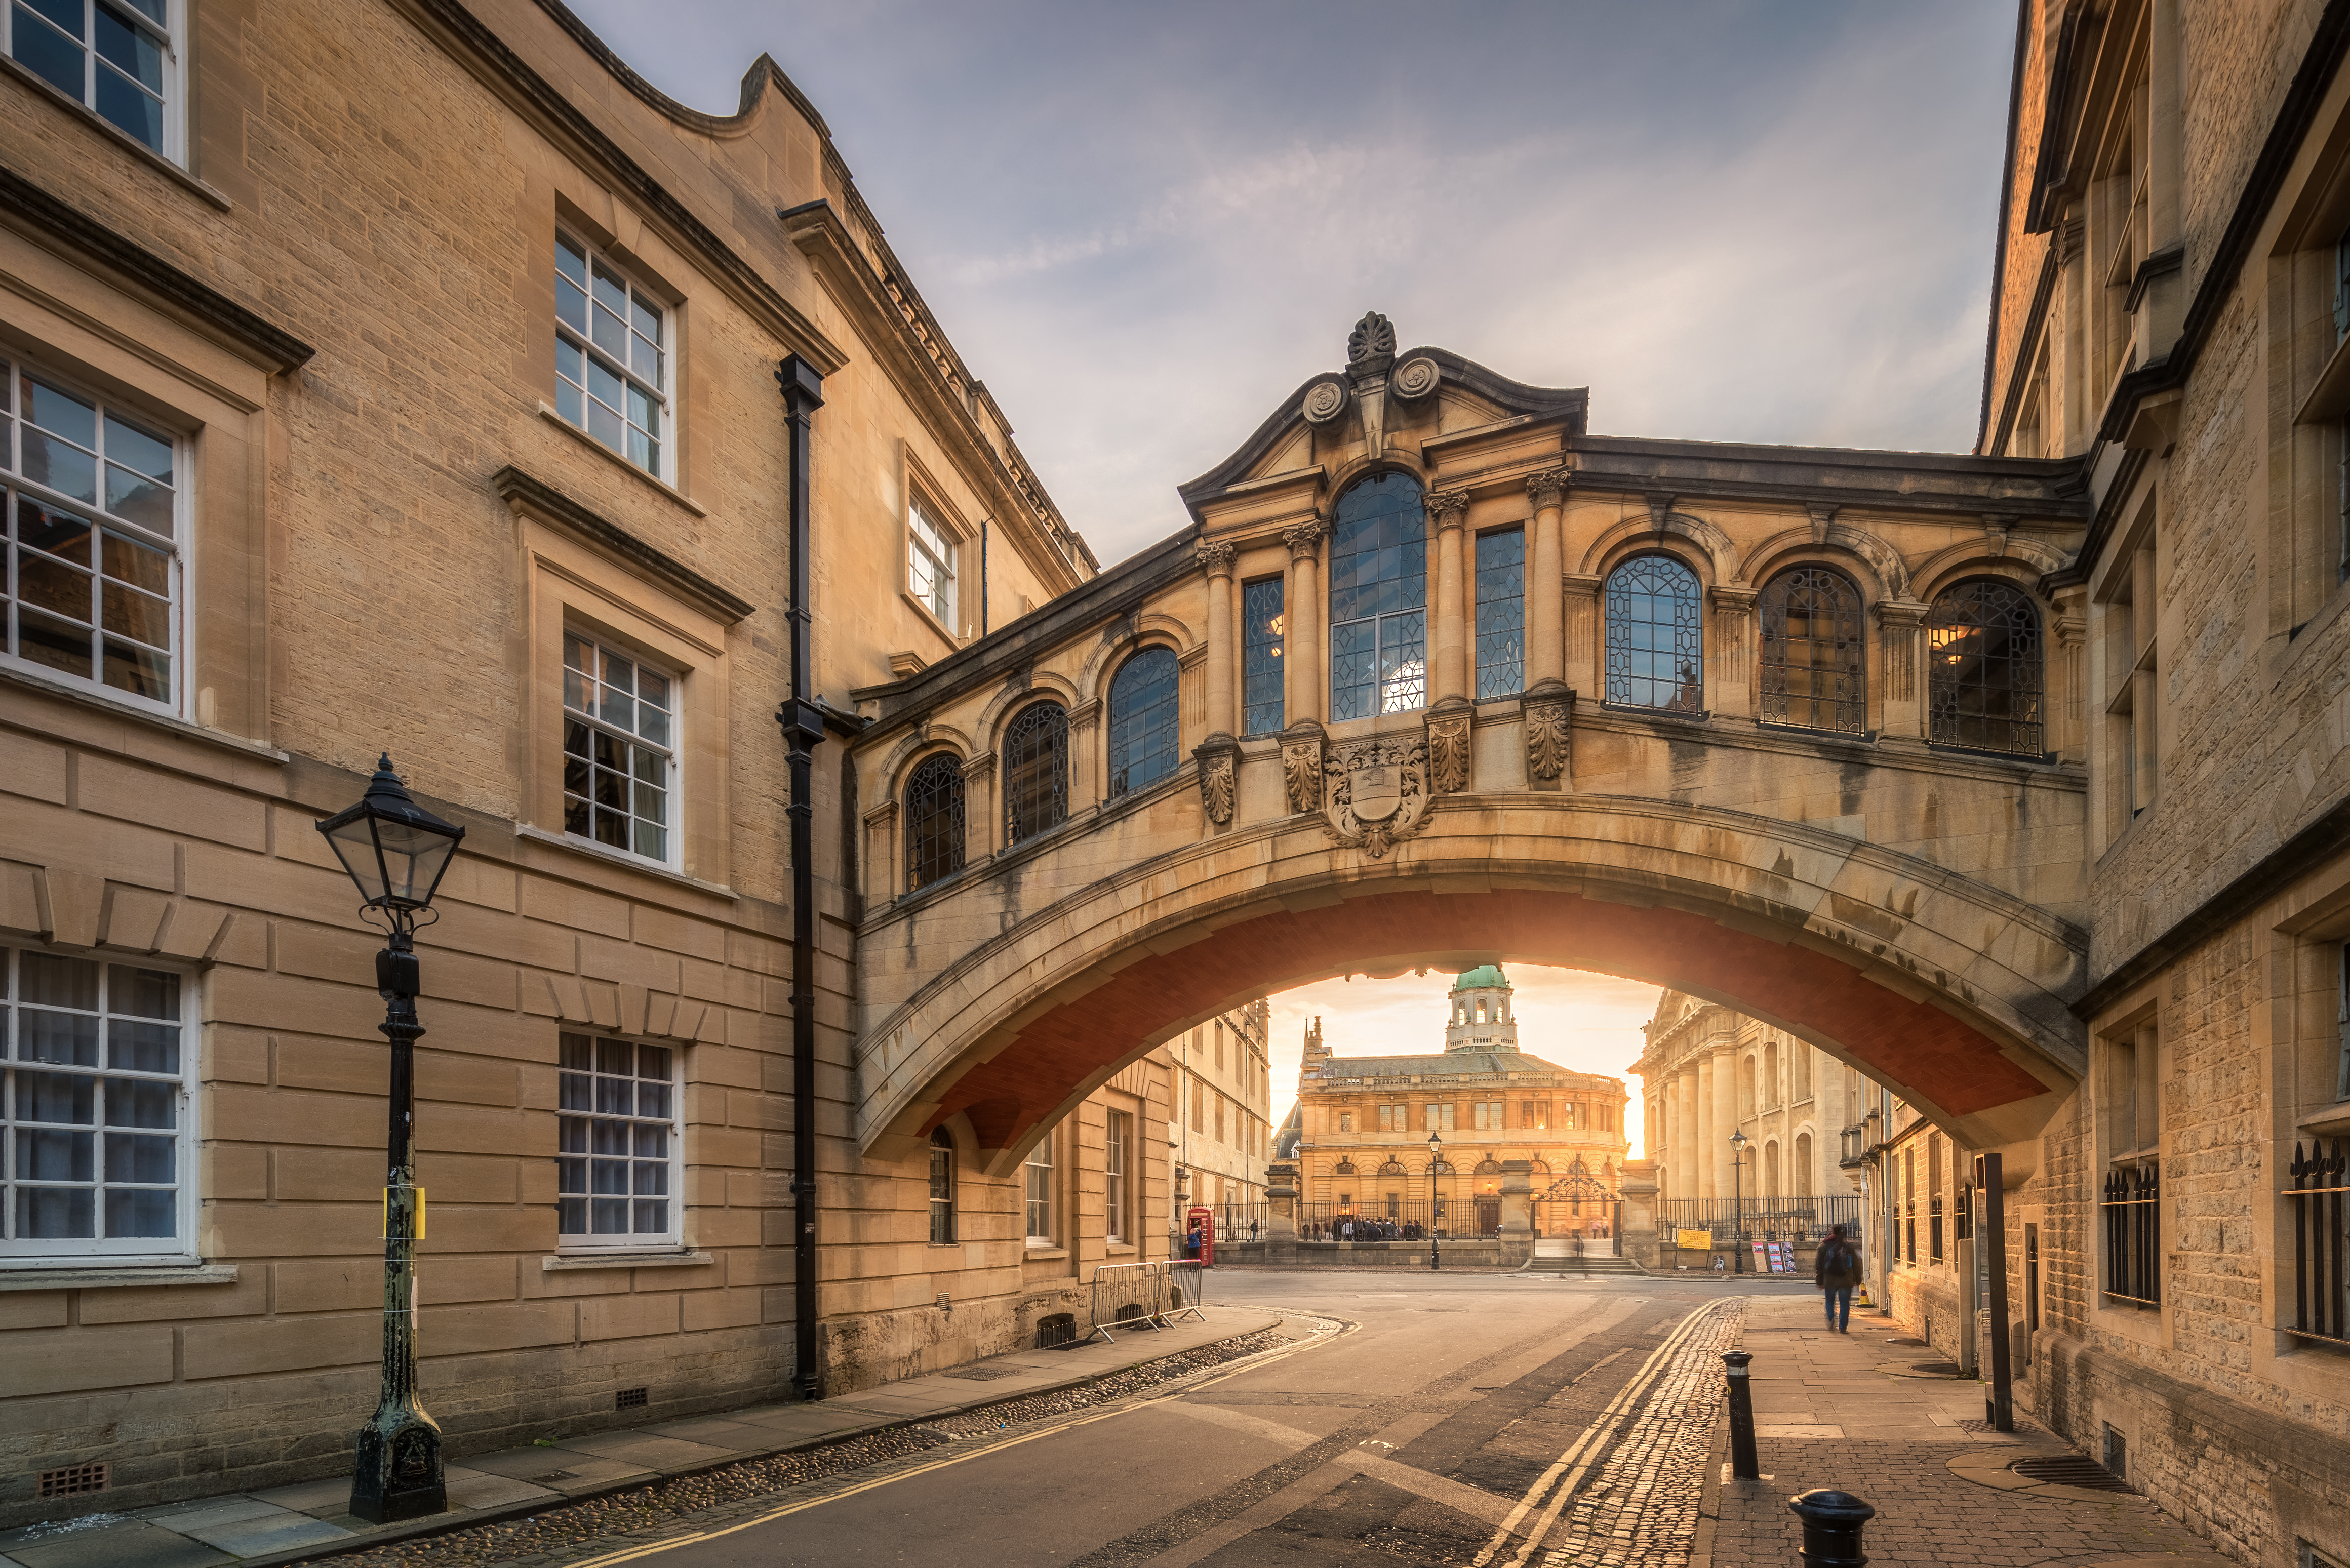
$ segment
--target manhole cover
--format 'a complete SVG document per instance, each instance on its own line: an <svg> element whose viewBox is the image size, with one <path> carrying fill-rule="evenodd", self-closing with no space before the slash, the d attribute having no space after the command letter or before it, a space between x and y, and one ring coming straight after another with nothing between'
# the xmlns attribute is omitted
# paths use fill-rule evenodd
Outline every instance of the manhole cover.
<svg viewBox="0 0 2350 1568"><path fill-rule="evenodd" d="M941 1375L948 1377L978 1381L989 1381L1014 1376L1014 1369L1000 1368L973 1367L946 1372Z"/></svg>
<svg viewBox="0 0 2350 1568"><path fill-rule="evenodd" d="M1963 1369L1958 1363L1944 1361L1916 1364L1912 1366L1911 1371L1923 1375L1950 1377L1956 1377L1963 1375Z"/></svg>
<svg viewBox="0 0 2350 1568"><path fill-rule="evenodd" d="M2133 1489L2094 1459L2077 1453L2020 1459L2010 1467L2014 1473L2028 1480L2090 1490L2136 1495Z"/></svg>

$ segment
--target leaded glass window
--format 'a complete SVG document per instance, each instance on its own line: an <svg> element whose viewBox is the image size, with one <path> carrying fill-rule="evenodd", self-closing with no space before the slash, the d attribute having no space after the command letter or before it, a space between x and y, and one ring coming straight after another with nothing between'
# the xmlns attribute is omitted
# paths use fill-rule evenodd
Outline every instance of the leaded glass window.
<svg viewBox="0 0 2350 1568"><path fill-rule="evenodd" d="M677 1156L675 1054L670 1048L566 1032L559 1036L558 1233L564 1242L585 1245L643 1245L668 1242L675 1238L674 1168Z"/></svg>
<svg viewBox="0 0 2350 1568"><path fill-rule="evenodd" d="M0 545L0 652L47 677L96 686L167 711L174 704L174 664L181 587L176 449L172 439L47 374L0 359L0 495L5 495L5 545Z"/></svg>
<svg viewBox="0 0 2350 1568"><path fill-rule="evenodd" d="M670 800L672 780L676 684L670 677L578 633L564 633L565 770L565 828L567 833L665 864L671 860Z"/></svg>
<svg viewBox="0 0 2350 1568"><path fill-rule="evenodd" d="M667 311L660 302L605 257L567 234L556 234L556 410L559 416L636 466L664 480L668 390Z"/></svg>
<svg viewBox="0 0 2350 1568"><path fill-rule="evenodd" d="M1840 571L1808 565L1780 573L1765 586L1759 604L1762 722L1769 724L1858 734L1866 732L1865 646L1861 598L1857 588Z"/></svg>
<svg viewBox="0 0 2350 1568"><path fill-rule="evenodd" d="M2043 631L2039 611L2023 590L1998 579L1981 578L1957 584L1936 598L1927 623L1930 741L1939 744L2036 756L2044 754Z"/></svg>
<svg viewBox="0 0 2350 1568"><path fill-rule="evenodd" d="M1066 819L1068 807L1068 728L1066 711L1058 703L1046 701L1024 709L1009 724L1003 743L1002 766L1006 815L1006 841L1012 845L1057 826Z"/></svg>
<svg viewBox="0 0 2350 1568"><path fill-rule="evenodd" d="M1285 694L1283 660L1284 646L1284 581L1277 576L1247 583L1243 589L1244 650L1243 734L1251 735L1275 733L1284 729Z"/></svg>
<svg viewBox="0 0 2350 1568"><path fill-rule="evenodd" d="M962 871L965 862L965 787L962 765L953 756L941 753L929 757L917 765L907 781L905 804L909 892Z"/></svg>
<svg viewBox="0 0 2350 1568"><path fill-rule="evenodd" d="M14 1258L188 1254L194 1052L182 1040L187 1023L182 976L170 971L26 950L0 949L0 1254Z"/></svg>
<svg viewBox="0 0 2350 1568"><path fill-rule="evenodd" d="M1477 701L1483 701L1516 694L1523 688L1525 583L1524 529L1513 527L1476 536L1476 569Z"/></svg>
<svg viewBox="0 0 2350 1568"><path fill-rule="evenodd" d="M153 151L177 157L175 118L167 115L167 103L176 93L177 55L172 37L169 0L15 0L0 16L10 58Z"/></svg>
<svg viewBox="0 0 2350 1568"><path fill-rule="evenodd" d="M1387 473L1357 483L1339 500L1330 549L1331 711L1335 722L1418 710L1426 706L1426 524L1420 485L1405 474Z"/></svg>
<svg viewBox="0 0 2350 1568"><path fill-rule="evenodd" d="M1609 576L1606 588L1607 701L1612 704L1694 714L1703 711L1702 593L1696 572L1674 556L1656 554L1635 556L1617 566Z"/></svg>
<svg viewBox="0 0 2350 1568"><path fill-rule="evenodd" d="M1173 773L1180 760L1179 704L1179 662L1173 650L1162 647L1144 649L1128 660L1113 681L1109 700L1110 796L1117 797L1142 788Z"/></svg>

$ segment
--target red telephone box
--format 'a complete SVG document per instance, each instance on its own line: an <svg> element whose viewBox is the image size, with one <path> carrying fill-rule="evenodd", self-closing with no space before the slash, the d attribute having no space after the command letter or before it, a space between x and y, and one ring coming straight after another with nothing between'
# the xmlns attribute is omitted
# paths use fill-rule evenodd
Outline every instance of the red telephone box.
<svg viewBox="0 0 2350 1568"><path fill-rule="evenodd" d="M1196 1260L1204 1267L1213 1267L1214 1236L1214 1210L1205 1207L1193 1207L1188 1212L1187 1233L1197 1238Z"/></svg>

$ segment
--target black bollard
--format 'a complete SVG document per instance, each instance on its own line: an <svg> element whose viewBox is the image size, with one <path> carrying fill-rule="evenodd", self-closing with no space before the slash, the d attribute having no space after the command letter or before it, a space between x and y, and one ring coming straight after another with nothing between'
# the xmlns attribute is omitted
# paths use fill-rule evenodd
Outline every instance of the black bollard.
<svg viewBox="0 0 2350 1568"><path fill-rule="evenodd" d="M1752 1480L1760 1479L1749 1371L1752 1355L1742 1351L1722 1353L1727 1376L1732 1475L1736 1479Z"/></svg>
<svg viewBox="0 0 2350 1568"><path fill-rule="evenodd" d="M1836 1489L1822 1488L1792 1497L1788 1506L1804 1522L1804 1542L1800 1560L1814 1568L1863 1568L1868 1560L1863 1550L1863 1529L1877 1511L1860 1500Z"/></svg>

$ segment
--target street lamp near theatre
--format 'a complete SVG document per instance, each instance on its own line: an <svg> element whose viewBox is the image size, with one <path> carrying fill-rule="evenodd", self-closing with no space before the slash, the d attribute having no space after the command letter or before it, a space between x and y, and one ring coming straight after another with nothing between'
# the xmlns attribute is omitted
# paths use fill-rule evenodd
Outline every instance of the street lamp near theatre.
<svg viewBox="0 0 2350 1568"><path fill-rule="evenodd" d="M1428 1143L1430 1154L1430 1207L1429 1226L1430 1244L1430 1267L1433 1272L1440 1268L1439 1229L1437 1222L1438 1179L1442 1164L1440 1135L1432 1128Z"/></svg>
<svg viewBox="0 0 2350 1568"><path fill-rule="evenodd" d="M1733 1152L1733 1219L1735 1241L1733 1244L1733 1272L1743 1273L1744 1239L1742 1210L1742 1156L1751 1142L1742 1129L1734 1129L1729 1141Z"/></svg>
<svg viewBox="0 0 2350 1568"><path fill-rule="evenodd" d="M387 1178L383 1194L385 1270L380 1397L374 1417L359 1432L349 1511L379 1524L438 1513L447 1508L440 1430L422 1407L416 1386L415 1247L424 1231L424 1191L415 1184L414 1043L425 1032L416 1020L419 967L412 942L415 927L432 919L431 902L465 831L417 806L384 755L360 802L317 824L362 895L362 917L382 925L389 940L376 961L378 986L388 1010L380 1028L390 1043Z"/></svg>

